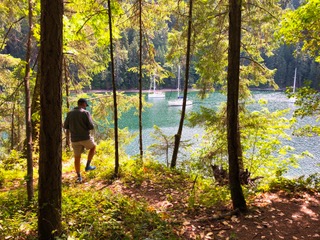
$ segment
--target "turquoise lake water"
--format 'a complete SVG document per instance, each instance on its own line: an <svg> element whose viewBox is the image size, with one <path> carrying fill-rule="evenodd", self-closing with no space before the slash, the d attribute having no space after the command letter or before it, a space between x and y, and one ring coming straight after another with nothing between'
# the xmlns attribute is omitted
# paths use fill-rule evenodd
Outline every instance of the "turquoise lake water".
<svg viewBox="0 0 320 240"><path fill-rule="evenodd" d="M144 150L155 141L150 135L153 130L153 126L155 125L159 126L166 135L173 135L177 133L180 116L181 107L174 107L168 106L168 100L176 99L177 93L173 91L171 92L166 92L166 99L150 99L146 98L148 102L152 103L152 107L146 109L142 116L143 126L143 134ZM293 176L302 175L306 175L320 171L320 167L316 165L320 163L320 153L319 149L320 141L320 137L305 138L299 137L292 137L292 141L288 144L294 147L297 153L307 150L314 155L314 158L307 158L300 160L300 169L293 169L289 171L288 175ZM254 99L260 99L262 98L268 100L268 107L270 111L289 108L293 109L295 108L294 104L287 98L283 92L266 92L262 91L253 93ZM193 101L193 105L187 107L186 113L199 110L201 105L202 106L214 108L219 106L222 101L226 101L226 96L219 93L213 93L207 98L203 100L199 99L196 92L190 92L187 98ZM119 122L119 128L128 127L131 132L138 132L138 116L134 115L133 110L123 115ZM182 139L192 139L195 149L198 145L201 139L196 138L195 135L202 136L204 132L202 128L190 128L185 126L183 130ZM139 154L138 136L127 148L127 153L131 155ZM311 118L306 118L298 124L304 124L315 120Z"/></svg>

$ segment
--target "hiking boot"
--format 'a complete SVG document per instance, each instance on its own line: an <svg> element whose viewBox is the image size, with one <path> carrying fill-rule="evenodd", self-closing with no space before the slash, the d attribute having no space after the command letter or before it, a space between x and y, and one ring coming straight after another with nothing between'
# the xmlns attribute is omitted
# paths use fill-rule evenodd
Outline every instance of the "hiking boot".
<svg viewBox="0 0 320 240"><path fill-rule="evenodd" d="M96 169L96 167L94 166L87 166L85 169L85 171L91 171Z"/></svg>
<svg viewBox="0 0 320 240"><path fill-rule="evenodd" d="M81 177L77 177L76 183L82 183L82 177L80 176Z"/></svg>

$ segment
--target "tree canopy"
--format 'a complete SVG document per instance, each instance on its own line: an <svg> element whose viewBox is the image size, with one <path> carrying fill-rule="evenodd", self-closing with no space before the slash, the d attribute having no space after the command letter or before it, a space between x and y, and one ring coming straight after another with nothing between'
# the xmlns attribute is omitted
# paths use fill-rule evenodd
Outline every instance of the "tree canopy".
<svg viewBox="0 0 320 240"><path fill-rule="evenodd" d="M320 62L319 50L320 48L320 36L319 32L320 26L320 20L319 16L320 12L320 2L317 0L307 0L300 6L296 10L288 9L281 17L280 28L278 33L278 37L283 38L284 41L289 44L302 44L302 50L314 57L317 62Z"/></svg>

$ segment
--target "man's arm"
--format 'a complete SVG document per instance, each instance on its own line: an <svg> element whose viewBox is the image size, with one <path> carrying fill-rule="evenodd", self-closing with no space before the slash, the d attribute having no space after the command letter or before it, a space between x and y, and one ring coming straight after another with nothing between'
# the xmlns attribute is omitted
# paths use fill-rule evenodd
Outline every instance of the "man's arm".
<svg viewBox="0 0 320 240"><path fill-rule="evenodd" d="M69 128L69 114L67 114L67 116L64 122L63 127L63 128L68 130Z"/></svg>
<svg viewBox="0 0 320 240"><path fill-rule="evenodd" d="M87 111L88 122L88 126L89 130L93 130L94 129L94 125L93 121L89 112Z"/></svg>

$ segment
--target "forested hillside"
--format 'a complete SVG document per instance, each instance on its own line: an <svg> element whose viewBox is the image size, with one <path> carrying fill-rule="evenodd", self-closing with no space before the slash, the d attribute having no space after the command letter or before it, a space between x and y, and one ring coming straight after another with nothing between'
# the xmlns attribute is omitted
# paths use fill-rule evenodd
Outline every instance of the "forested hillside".
<svg viewBox="0 0 320 240"><path fill-rule="evenodd" d="M23 0L19 1L1 0L0 8L0 206L0 238L7 239L189 239L244 239L257 237L275 239L291 238L296 239L318 238L320 233L312 228L319 222L319 208L314 207L319 201L319 160L307 151L310 145L296 144L301 142L316 145L320 135L319 52L320 0L120 0ZM179 89L177 97L171 102L163 92L154 90L153 94L162 95L162 109L142 90L149 90L154 79L157 89ZM289 179L286 173L298 167L310 159L308 175ZM139 153L130 155L126 149L131 142ZM162 116L166 125L159 127L154 124ZM290 233L285 225L278 227L280 221L290 222ZM146 147L146 133L155 141ZM135 124L121 125L121 120L132 120ZM185 129L193 129L188 138L184 134ZM305 204L298 208L291 200ZM283 218L274 219L274 210ZM266 99L257 95L265 92ZM291 203L288 208L281 203ZM279 197L279 204L273 203Z"/></svg>
<svg viewBox="0 0 320 240"><path fill-rule="evenodd" d="M65 9L65 25L70 27L65 32L65 61L69 77L73 83L83 85L88 89L105 89L109 90L112 88L110 70L110 65L100 62L109 54L100 47L89 49L103 43L101 38L98 42L90 40L90 34L96 34L101 37L105 26L100 24L105 13L89 6L78 9L74 6L81 4L76 2L66 4ZM146 65L143 80L143 89L149 89L152 77L155 73L160 88L176 89L177 64L173 60L174 54L177 54L175 43L186 45L182 38L185 7L181 3L178 12L172 11L174 4L160 3L147 3L144 17L145 21L144 28L144 57L149 67ZM134 10L135 6L129 2L123 1L120 5L123 10L117 21L117 39L115 47L116 82L119 90L137 89L138 83L137 67L139 62L139 34L135 20L136 16ZM280 44L273 49L272 55L261 52L265 66L272 70L276 70L274 80L281 90L293 85L294 72L297 67L297 86L302 86L305 81L312 81L311 87L319 88L320 76L319 63L314 62L314 58L300 52L300 45L292 45ZM22 2L11 10L10 18L6 15L1 19L3 28L1 53L10 55L16 58L24 59L26 51L25 47L28 33L27 19L20 10L24 7ZM214 73L201 66L204 56L201 47L201 38L195 37L192 63L190 71L190 81L189 87L202 88L200 82L208 75L213 75L212 78L216 78ZM300 6L301 1L293 0L282 4L283 9L295 9ZM201 36L201 30L205 27L200 15L195 17L198 22L196 33ZM32 63L36 64L38 57L38 52L35 41L32 53ZM209 60L215 61L220 57L216 51L217 56L210 56ZM255 85L250 87L271 87L267 84ZM69 39L70 34L76 34L78 39ZM1 4L5 10L9 2L5 1ZM211 83L217 87L221 85L216 80ZM39 17L39 13L36 9L34 18ZM184 77L184 69L182 65L182 77ZM273 16L279 21L279 16ZM153 70L149 69L154 63ZM92 33L90 28L96 29ZM2 82L2 89L6 87ZM74 12L78 13L74 15L70 15ZM214 35L215 30L211 29ZM35 37L37 31L35 28Z"/></svg>

